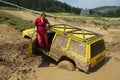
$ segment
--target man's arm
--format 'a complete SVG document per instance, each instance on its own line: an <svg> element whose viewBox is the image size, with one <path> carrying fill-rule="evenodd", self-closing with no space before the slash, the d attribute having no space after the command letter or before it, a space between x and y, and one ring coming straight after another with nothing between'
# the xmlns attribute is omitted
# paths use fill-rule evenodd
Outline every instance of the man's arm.
<svg viewBox="0 0 120 80"><path fill-rule="evenodd" d="M38 24L37 22L38 18L36 18L34 24L35 29L37 32L37 28Z"/></svg>
<svg viewBox="0 0 120 80"><path fill-rule="evenodd" d="M47 29L50 28L50 24L48 20L46 26Z"/></svg>

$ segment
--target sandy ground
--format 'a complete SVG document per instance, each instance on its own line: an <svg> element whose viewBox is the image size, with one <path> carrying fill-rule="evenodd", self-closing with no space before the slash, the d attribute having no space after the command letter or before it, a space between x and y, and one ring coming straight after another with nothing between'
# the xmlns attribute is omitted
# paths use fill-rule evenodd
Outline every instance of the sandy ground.
<svg viewBox="0 0 120 80"><path fill-rule="evenodd" d="M81 27L98 33L99 33L103 34L105 40L107 52L105 64L95 71L89 74L87 74L81 71L76 70L74 71L73 72L59 69L54 65L56 63L52 59L44 55L42 55L36 56L38 55L29 56L22 52L21 50L22 44L29 42L28 40L24 40L22 37L22 34L16 30L11 26L5 24L1 24L3 25L0 25L0 80L120 80L120 76L119 78L120 72L120 34L120 28L118 29L110 29L106 31L102 30L101 30L98 28L96 28L92 25L89 26L91 27ZM23 18L30 20L34 20L37 15L33 15L30 13L26 13L25 16L24 16L20 14L24 12L16 12L10 11L9 14L19 15L19 17ZM58 19L60 20L55 21L55 19L49 18L52 23L67 23L63 20ZM30 17L27 17L28 16Z"/></svg>

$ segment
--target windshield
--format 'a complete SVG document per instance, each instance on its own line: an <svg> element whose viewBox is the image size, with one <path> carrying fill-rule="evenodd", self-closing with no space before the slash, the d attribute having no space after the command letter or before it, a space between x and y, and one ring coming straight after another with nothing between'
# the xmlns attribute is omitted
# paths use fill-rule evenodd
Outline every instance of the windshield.
<svg viewBox="0 0 120 80"><path fill-rule="evenodd" d="M105 50L104 40L101 40L96 42L92 44L91 45L91 58L95 56Z"/></svg>

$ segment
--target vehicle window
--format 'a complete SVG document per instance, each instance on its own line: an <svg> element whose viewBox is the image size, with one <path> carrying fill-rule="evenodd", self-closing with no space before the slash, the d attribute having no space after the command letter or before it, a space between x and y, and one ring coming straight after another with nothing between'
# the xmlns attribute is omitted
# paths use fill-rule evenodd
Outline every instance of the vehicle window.
<svg viewBox="0 0 120 80"><path fill-rule="evenodd" d="M70 45L70 46L69 50L73 52L81 55L85 57L86 55L86 48L85 44L80 43L73 40L71 40Z"/></svg>
<svg viewBox="0 0 120 80"><path fill-rule="evenodd" d="M96 42L92 44L91 45L91 58L95 56L105 50L104 40L101 40Z"/></svg>
<svg viewBox="0 0 120 80"><path fill-rule="evenodd" d="M56 44L60 47L66 47L68 39L67 38L63 36L57 35L54 42Z"/></svg>

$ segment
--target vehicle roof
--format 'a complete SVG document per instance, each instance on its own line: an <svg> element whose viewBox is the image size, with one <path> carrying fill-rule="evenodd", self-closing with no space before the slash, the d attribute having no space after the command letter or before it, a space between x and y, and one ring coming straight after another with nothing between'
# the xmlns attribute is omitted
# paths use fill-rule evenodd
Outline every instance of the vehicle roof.
<svg viewBox="0 0 120 80"><path fill-rule="evenodd" d="M72 38L74 38L78 40L87 41L88 42L94 40L94 39L102 37L103 35L95 33L95 32L90 31L83 29L78 28L70 25L63 24L59 24L57 25L53 25L52 27L52 31L53 31L59 34L63 34L68 36Z"/></svg>

